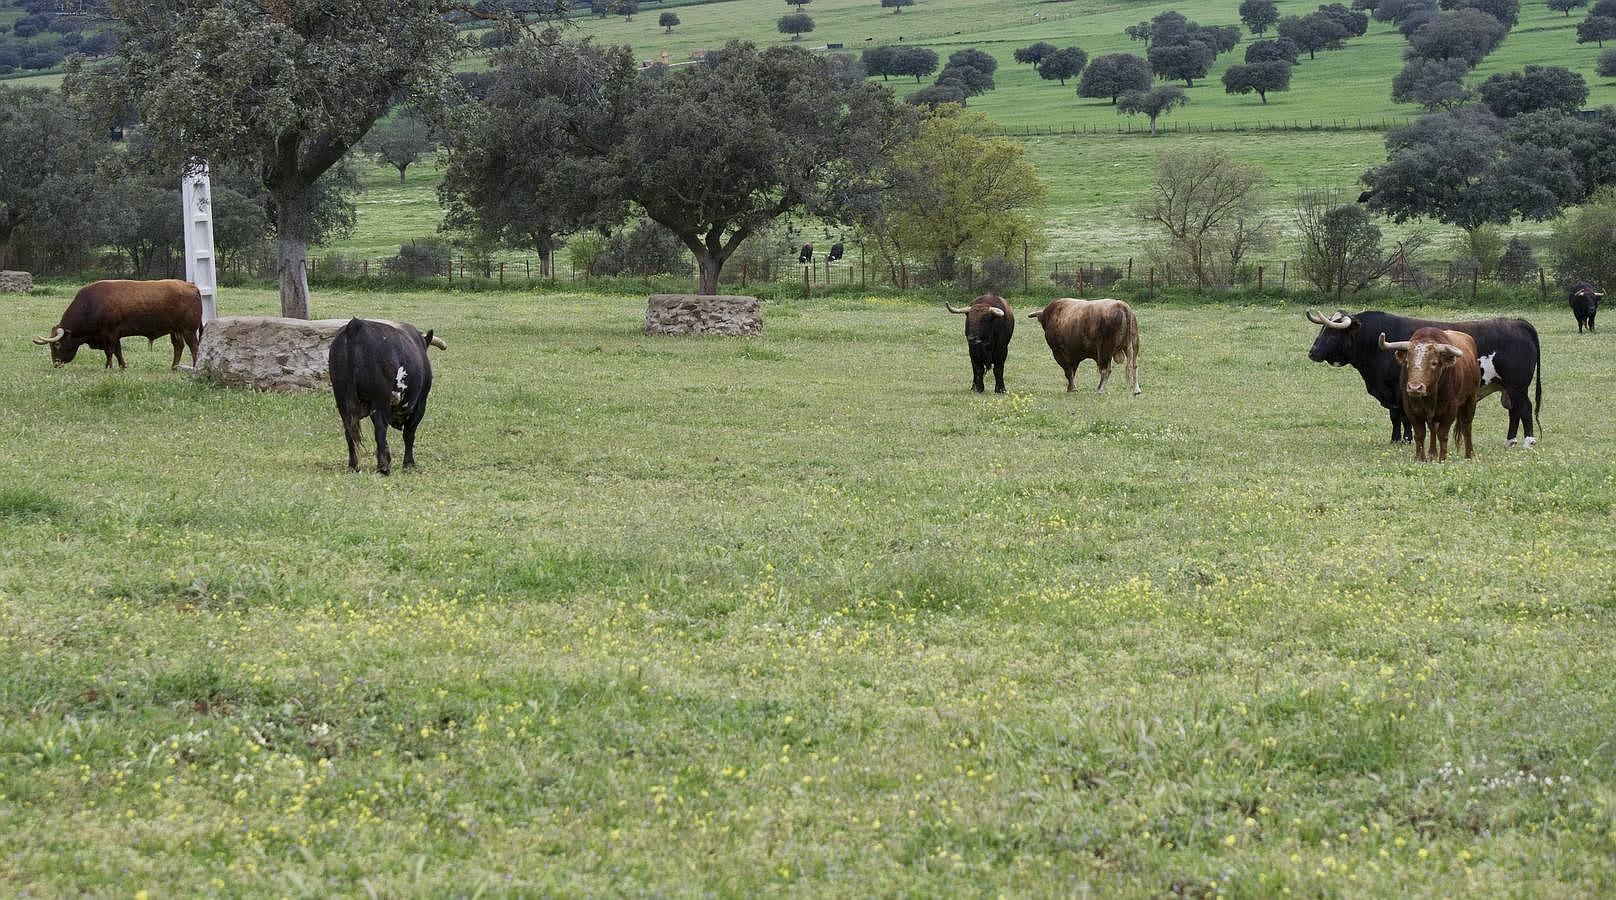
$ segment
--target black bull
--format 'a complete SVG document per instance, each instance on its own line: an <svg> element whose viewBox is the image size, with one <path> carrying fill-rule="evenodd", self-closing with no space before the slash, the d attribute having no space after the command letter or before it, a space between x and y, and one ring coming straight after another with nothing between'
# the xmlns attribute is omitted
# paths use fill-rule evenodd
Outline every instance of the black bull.
<svg viewBox="0 0 1616 900"><path fill-rule="evenodd" d="M1392 426L1392 441L1412 441L1411 426L1404 414L1399 392L1401 368L1395 354L1379 349L1379 336L1382 332L1389 341L1406 341L1418 328L1431 327L1456 330L1470 335L1475 341L1483 379L1478 398L1502 391L1502 403L1509 413L1508 446L1514 446L1518 429L1524 428L1525 445L1534 445L1534 410L1540 410L1542 400L1541 349L1536 329L1524 319L1497 318L1450 323L1404 317L1373 310L1352 314L1339 311L1327 319L1310 310L1308 319L1322 326L1309 354L1310 360L1337 366L1350 365L1359 372L1370 395L1388 410ZM1528 395L1536 377L1535 397Z"/></svg>

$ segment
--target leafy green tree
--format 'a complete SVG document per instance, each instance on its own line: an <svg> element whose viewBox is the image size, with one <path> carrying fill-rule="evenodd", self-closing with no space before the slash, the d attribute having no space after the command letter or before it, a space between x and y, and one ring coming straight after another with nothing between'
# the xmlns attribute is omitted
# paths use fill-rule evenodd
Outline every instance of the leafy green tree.
<svg viewBox="0 0 1616 900"><path fill-rule="evenodd" d="M111 152L102 135L68 111L59 94L39 88L0 89L0 269L9 264L13 237L33 228L42 235L54 227L83 228L104 218L96 193L97 176Z"/></svg>
<svg viewBox="0 0 1616 900"><path fill-rule="evenodd" d="M1174 109L1188 103L1189 99L1182 88L1175 86L1162 86L1146 91L1135 91L1123 94L1116 102L1118 113L1125 115L1143 115L1148 118L1151 134L1156 134L1158 117L1169 113Z"/></svg>
<svg viewBox="0 0 1616 900"><path fill-rule="evenodd" d="M1297 230L1301 249L1300 268L1302 273L1321 293L1339 299L1349 292L1355 292L1369 286L1388 269L1381 247L1381 229L1373 223L1369 210L1359 203L1336 203L1329 194L1316 192L1304 195L1296 211Z"/></svg>
<svg viewBox="0 0 1616 900"><path fill-rule="evenodd" d="M1282 60L1232 66L1225 70L1222 79L1227 93L1241 95L1256 92L1265 105L1267 92L1280 92L1289 90L1292 64Z"/></svg>
<svg viewBox="0 0 1616 900"><path fill-rule="evenodd" d="M1569 113L1579 109L1588 96L1589 89L1582 75L1561 67L1528 64L1521 72L1499 73L1491 76L1479 86L1479 92L1483 103L1499 118L1506 119L1525 113L1543 109L1558 109Z"/></svg>
<svg viewBox="0 0 1616 900"><path fill-rule="evenodd" d="M400 184L404 183L407 168L416 162L433 147L434 141L426 122L412 110L406 109L401 111L391 119L377 124L361 143L360 149L374 156L378 161L394 167L399 171Z"/></svg>
<svg viewBox="0 0 1616 900"><path fill-rule="evenodd" d="M1371 15L1377 21L1401 25L1405 21L1412 17L1423 14L1434 16L1438 8L1438 0L1381 0L1375 6Z"/></svg>
<svg viewBox="0 0 1616 900"><path fill-rule="evenodd" d="M1067 47L1045 56L1037 65L1037 72L1043 80L1058 80L1063 87L1067 79L1077 77L1089 61L1086 52L1077 47Z"/></svg>
<svg viewBox="0 0 1616 900"><path fill-rule="evenodd" d="M1302 51L1307 52L1310 60L1315 59L1317 50L1339 49L1349 35L1347 29L1327 15L1316 12L1303 17L1291 16L1280 19L1276 26L1276 30L1280 37L1291 41Z"/></svg>
<svg viewBox="0 0 1616 900"><path fill-rule="evenodd" d="M1516 145L1533 145L1553 151L1562 151L1570 155L1571 163L1570 170L1581 188L1571 202L1580 202L1604 187L1616 185L1616 109L1605 107L1588 119L1556 109L1545 109L1519 115L1507 122L1507 140Z"/></svg>
<svg viewBox="0 0 1616 900"><path fill-rule="evenodd" d="M903 8L914 5L915 0L881 0L881 6L884 8L893 8L895 14L902 12Z"/></svg>
<svg viewBox="0 0 1616 900"><path fill-rule="evenodd" d="M912 105L935 109L948 104L963 106L967 105L969 94L963 82L957 79L936 82L912 93L905 98L906 102Z"/></svg>
<svg viewBox="0 0 1616 900"><path fill-rule="evenodd" d="M1602 286L1608 291L1616 282L1616 255L1610 251L1616 244L1616 188L1606 188L1555 223L1550 244L1556 278L1564 285L1582 281Z"/></svg>
<svg viewBox="0 0 1616 900"><path fill-rule="evenodd" d="M659 16L658 25L664 28L666 33L671 34L674 28L681 23L680 17L674 11L664 11Z"/></svg>
<svg viewBox="0 0 1616 900"><path fill-rule="evenodd" d="M1509 29L1492 15L1473 9L1464 9L1440 14L1410 37L1407 56L1431 59L1463 59L1472 66L1477 65L1503 41Z"/></svg>
<svg viewBox="0 0 1616 900"><path fill-rule="evenodd" d="M1150 21L1143 21L1134 25L1128 26L1124 29L1124 33L1128 36L1131 42L1143 42L1148 50L1151 40L1151 35L1152 27Z"/></svg>
<svg viewBox="0 0 1616 900"><path fill-rule="evenodd" d="M866 72L871 75L880 75L885 82L891 74L897 74L892 66L898 50L891 46L882 45L865 49L861 55L861 61Z"/></svg>
<svg viewBox="0 0 1616 900"><path fill-rule="evenodd" d="M991 76L997 70L997 59L990 54L975 48L966 48L951 53L947 61L947 66L968 66Z"/></svg>
<svg viewBox="0 0 1616 900"><path fill-rule="evenodd" d="M1238 9L1238 14L1242 22L1246 24L1253 34L1262 35L1279 20L1278 8L1273 0L1242 0Z"/></svg>
<svg viewBox="0 0 1616 900"><path fill-rule="evenodd" d="M922 77L937 71L939 61L936 52L928 48L920 47L906 47L897 49L891 65L892 73L898 75L913 75L917 84Z"/></svg>
<svg viewBox="0 0 1616 900"><path fill-rule="evenodd" d="M1208 72L1213 61L1213 52L1209 46L1200 42L1165 44L1158 42L1147 51L1150 67L1153 73L1160 78L1173 80L1182 79L1187 87L1193 87L1194 79L1204 77Z"/></svg>
<svg viewBox="0 0 1616 900"><path fill-rule="evenodd" d="M1087 98L1109 98L1114 106L1123 93L1149 91L1153 77L1148 62L1137 55L1127 53L1105 54L1093 60L1086 68L1078 85L1077 95Z"/></svg>
<svg viewBox="0 0 1616 900"><path fill-rule="evenodd" d="M238 162L259 171L276 210L281 307L286 316L308 317L307 249L314 232L315 183L348 154L401 94L427 110L440 106L451 81L451 67L467 46L447 14L463 5L452 0L278 0L272 3L238 0L151 2L144 0L108 0L108 10L124 34L116 64L69 73L71 89L110 101L108 107L138 107L157 156L177 167L183 159L204 158L215 164Z"/></svg>
<svg viewBox="0 0 1616 900"><path fill-rule="evenodd" d="M1588 0L1547 0L1547 5L1550 10L1562 12L1564 16L1569 17L1569 12L1574 9L1580 8L1588 5Z"/></svg>
<svg viewBox="0 0 1616 900"><path fill-rule="evenodd" d="M1344 4L1338 2L1318 6L1317 13L1334 21L1345 29L1349 37L1363 36L1367 31L1369 18L1368 14L1356 10L1350 9Z"/></svg>
<svg viewBox="0 0 1616 900"><path fill-rule="evenodd" d="M801 7L813 0L785 0L786 4L796 6L799 13L803 8Z"/></svg>
<svg viewBox="0 0 1616 900"><path fill-rule="evenodd" d="M1616 78L1616 48L1602 51L1596 63L1596 74L1601 77L1610 78Z"/></svg>
<svg viewBox="0 0 1616 900"><path fill-rule="evenodd" d="M1519 0L1440 0L1440 9L1447 10L1474 9L1491 15L1509 28L1513 28L1519 22Z"/></svg>
<svg viewBox="0 0 1616 900"><path fill-rule="evenodd" d="M1249 64L1278 61L1283 61L1294 65L1299 61L1300 49L1294 42L1284 38L1279 38L1272 40L1259 40L1247 46L1244 61Z"/></svg>
<svg viewBox="0 0 1616 900"><path fill-rule="evenodd" d="M793 41L800 40L803 33L812 32L815 27L813 19L805 13L795 13L780 17L778 23L778 29L781 33L793 35Z"/></svg>
<svg viewBox="0 0 1616 900"><path fill-rule="evenodd" d="M980 115L945 105L926 118L916 135L899 145L893 155L891 182L880 218L875 225L891 242L931 261L942 279L954 279L960 259L984 257L1003 250L1006 233L1025 234L1037 228L1037 214L1047 195L1036 169L1026 159L1021 143L991 134L989 121Z"/></svg>
<svg viewBox="0 0 1616 900"><path fill-rule="evenodd" d="M1467 102L1473 94L1464 84L1464 78L1471 66L1463 59L1430 59L1416 57L1408 60L1405 66L1392 81L1392 99L1399 103L1417 103L1429 112Z"/></svg>
<svg viewBox="0 0 1616 900"><path fill-rule="evenodd" d="M1602 48L1604 39L1616 39L1616 18L1591 14L1576 26L1577 43L1584 43L1593 42Z"/></svg>
<svg viewBox="0 0 1616 900"><path fill-rule="evenodd" d="M1158 156L1150 191L1135 205L1135 214L1142 220L1162 230L1165 246L1157 248L1157 255L1187 267L1202 285L1218 280L1218 270L1231 241L1246 239L1250 232L1249 223L1259 219L1267 176L1260 168L1240 162L1220 148L1200 151L1166 150ZM1159 89L1183 91L1175 87Z"/></svg>
<svg viewBox="0 0 1616 900"><path fill-rule="evenodd" d="M1472 232L1487 224L1506 224L1516 218L1546 220L1558 216L1566 203L1574 201L1583 190L1574 173L1574 161L1567 149L1504 140L1499 121L1484 109L1464 108L1423 116L1409 125L1390 131L1386 139L1388 161L1364 173L1363 180L1374 193L1370 205L1400 223L1415 219L1431 219Z"/></svg>
<svg viewBox="0 0 1616 900"><path fill-rule="evenodd" d="M1018 63L1036 65L1049 55L1055 53L1058 48L1050 43L1040 41L1014 51L1013 58Z"/></svg>

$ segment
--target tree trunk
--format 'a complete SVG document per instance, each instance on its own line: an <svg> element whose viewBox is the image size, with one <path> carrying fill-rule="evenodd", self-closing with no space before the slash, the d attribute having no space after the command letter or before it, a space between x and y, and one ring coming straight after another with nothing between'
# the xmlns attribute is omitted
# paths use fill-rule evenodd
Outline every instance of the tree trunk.
<svg viewBox="0 0 1616 900"><path fill-rule="evenodd" d="M306 319L310 318L309 295L307 280L307 254L312 224L310 218L312 202L312 187L294 185L272 188L272 194L276 203L278 251L277 269L282 313L284 317Z"/></svg>
<svg viewBox="0 0 1616 900"><path fill-rule="evenodd" d="M718 294L719 277L724 260L712 254L705 251L695 254L699 269L698 295L714 295Z"/></svg>
<svg viewBox="0 0 1616 900"><path fill-rule="evenodd" d="M405 174L407 166L400 166L396 168L398 168L400 180L401 185L405 184Z"/></svg>

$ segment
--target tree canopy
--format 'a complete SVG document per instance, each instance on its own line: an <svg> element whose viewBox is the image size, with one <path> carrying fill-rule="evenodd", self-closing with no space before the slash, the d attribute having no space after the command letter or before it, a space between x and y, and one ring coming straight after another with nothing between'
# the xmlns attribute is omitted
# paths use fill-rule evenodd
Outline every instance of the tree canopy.
<svg viewBox="0 0 1616 900"><path fill-rule="evenodd" d="M1134 91L1146 91L1151 87L1152 73L1146 60L1136 55L1127 53L1116 53L1099 56L1085 68L1077 89L1078 96L1088 98L1109 98L1114 106L1122 94Z"/></svg>
<svg viewBox="0 0 1616 900"><path fill-rule="evenodd" d="M30 228L44 238L57 231L81 229L95 224L103 215L91 205L96 180L111 151L98 134L80 118L69 115L59 95L41 88L0 89L0 269L9 262L13 237Z"/></svg>
<svg viewBox="0 0 1616 900"><path fill-rule="evenodd" d="M1527 64L1523 71L1493 74L1478 87L1482 101L1495 116L1504 119L1543 109L1556 109L1567 112L1576 111L1589 96L1589 88L1582 75L1562 67Z"/></svg>
<svg viewBox="0 0 1616 900"><path fill-rule="evenodd" d="M1442 13L1409 37L1409 47L1406 54L1409 58L1420 57L1431 59L1464 59L1471 67L1477 65L1503 41L1508 31L1507 27L1490 14L1473 9L1464 9Z"/></svg>
<svg viewBox="0 0 1616 900"><path fill-rule="evenodd" d="M404 182L407 168L416 162L433 147L434 142L428 124L412 109L400 110L392 119L380 123L372 129L361 143L361 149L375 157L378 161L398 169L400 184Z"/></svg>
<svg viewBox="0 0 1616 900"><path fill-rule="evenodd" d="M1463 84L1470 67L1467 61L1460 59L1427 59L1423 57L1410 58L1392 82L1392 100L1401 103L1416 103L1429 111L1455 106L1470 99L1473 93Z"/></svg>
<svg viewBox="0 0 1616 900"><path fill-rule="evenodd" d="M1273 40L1262 40L1253 42L1247 47L1244 58L1245 63L1255 63L1281 61L1297 64L1301 50L1293 41L1285 38L1278 38Z"/></svg>
<svg viewBox="0 0 1616 900"><path fill-rule="evenodd" d="M1315 59L1317 50L1339 49L1350 34L1339 22L1322 13L1316 12L1305 16L1289 16L1279 20L1276 29L1281 38L1289 40L1302 51L1307 52L1310 59Z"/></svg>
<svg viewBox="0 0 1616 900"><path fill-rule="evenodd" d="M1519 22L1519 0L1440 0L1440 9L1448 10L1474 9L1489 14L1509 28L1513 28Z"/></svg>
<svg viewBox="0 0 1616 900"><path fill-rule="evenodd" d="M797 12L785 15L778 20L778 29L781 33L792 34L794 40L800 39L801 34L814 31L815 25L814 20L806 13Z"/></svg>
<svg viewBox="0 0 1616 900"><path fill-rule="evenodd" d="M1047 56L1055 52L1058 48L1051 43L1040 41L1013 51L1013 58L1017 63L1028 64L1035 66Z"/></svg>
<svg viewBox="0 0 1616 900"><path fill-rule="evenodd" d="M1067 79L1077 77L1088 62L1087 53L1078 47L1067 47L1046 55L1037 65L1037 72L1043 80L1058 80L1061 85L1065 84Z"/></svg>
<svg viewBox="0 0 1616 900"><path fill-rule="evenodd" d="M1177 44L1156 44L1146 52L1152 72L1160 78L1172 80L1184 80L1186 87L1193 87L1194 79L1206 77L1213 61L1213 50L1201 41Z"/></svg>
<svg viewBox="0 0 1616 900"><path fill-rule="evenodd" d="M1238 13L1241 20L1254 34L1262 35L1279 20L1279 14L1274 0L1242 0L1238 8Z"/></svg>
<svg viewBox="0 0 1616 900"><path fill-rule="evenodd" d="M1118 113L1125 115L1143 115L1148 118L1151 134L1156 134L1158 117L1169 113L1174 109L1188 103L1189 99L1182 88L1172 85L1157 87L1147 91L1135 91L1123 94L1116 103Z"/></svg>
<svg viewBox="0 0 1616 900"><path fill-rule="evenodd" d="M929 75L937 70L939 60L936 52L928 48L920 47L903 47L896 51L890 66L892 73L898 75L912 75L918 83L923 76Z"/></svg>
<svg viewBox="0 0 1616 900"><path fill-rule="evenodd" d="M1616 39L1616 17L1591 14L1576 26L1577 43L1586 43L1593 42L1601 48L1605 39Z"/></svg>
<svg viewBox="0 0 1616 900"><path fill-rule="evenodd" d="M1282 60L1232 66L1225 70L1222 79L1226 93L1239 94L1257 93L1265 105L1267 92L1281 92L1289 89L1293 64Z"/></svg>

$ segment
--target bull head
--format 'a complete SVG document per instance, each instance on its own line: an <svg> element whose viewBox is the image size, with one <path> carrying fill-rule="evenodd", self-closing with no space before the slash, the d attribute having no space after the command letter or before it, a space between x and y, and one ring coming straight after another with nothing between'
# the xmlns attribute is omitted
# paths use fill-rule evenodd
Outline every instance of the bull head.
<svg viewBox="0 0 1616 900"><path fill-rule="evenodd" d="M1345 330L1351 327L1353 318L1343 310L1337 310L1335 315L1327 319L1315 309L1309 309L1306 314L1309 321L1318 325L1335 330Z"/></svg>
<svg viewBox="0 0 1616 900"><path fill-rule="evenodd" d="M1424 341L1420 342L1421 348L1428 348L1438 354L1435 358L1427 358L1423 352L1416 351L1411 354L1415 347L1415 341L1387 341L1384 333L1380 333L1378 341L1381 349L1395 352L1400 363L1404 369L1404 388L1407 393L1415 397L1425 396L1428 390L1434 387L1441 377L1441 371L1465 352L1453 344Z"/></svg>

